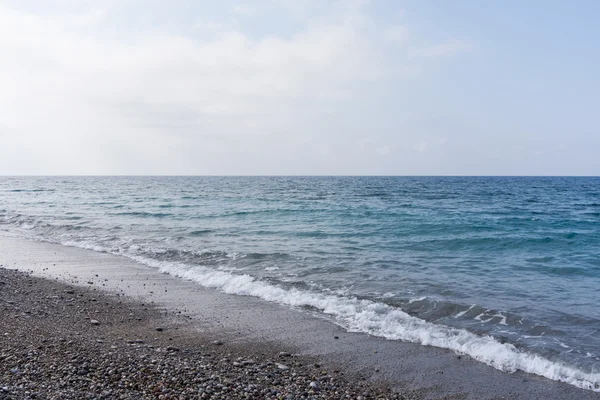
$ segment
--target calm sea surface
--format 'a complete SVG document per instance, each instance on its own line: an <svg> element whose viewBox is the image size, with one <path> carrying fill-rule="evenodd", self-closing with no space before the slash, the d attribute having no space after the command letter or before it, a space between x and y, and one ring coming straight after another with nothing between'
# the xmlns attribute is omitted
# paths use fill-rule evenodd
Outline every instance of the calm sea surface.
<svg viewBox="0 0 600 400"><path fill-rule="evenodd" d="M324 314L346 328L395 340L406 340L455 350L506 371L523 370L600 391L600 178L355 177L0 177L0 232L127 256L148 266L233 294L250 295Z"/></svg>

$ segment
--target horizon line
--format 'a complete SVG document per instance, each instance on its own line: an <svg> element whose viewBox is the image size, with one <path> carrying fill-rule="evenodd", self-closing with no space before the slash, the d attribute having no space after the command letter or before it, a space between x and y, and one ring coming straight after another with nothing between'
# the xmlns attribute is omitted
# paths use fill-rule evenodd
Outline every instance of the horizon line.
<svg viewBox="0 0 600 400"><path fill-rule="evenodd" d="M236 174L140 174L16 174L8 175L0 174L0 178L37 177L132 177L233 177L249 177L247 178L256 177L408 177L472 177L505 178L509 177L516 178L522 177L525 178L532 177L547 178L567 177L580 178L595 178L600 177L600 175L505 175L492 175L442 174L417 174L411 175L379 174L367 174L363 175L355 174L311 174L307 175L297 174Z"/></svg>

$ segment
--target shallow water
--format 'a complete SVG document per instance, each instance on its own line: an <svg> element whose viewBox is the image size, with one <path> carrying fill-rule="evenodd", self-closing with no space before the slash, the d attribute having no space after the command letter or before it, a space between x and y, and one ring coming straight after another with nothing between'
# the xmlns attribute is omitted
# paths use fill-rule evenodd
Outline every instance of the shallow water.
<svg viewBox="0 0 600 400"><path fill-rule="evenodd" d="M152 267L231 293L251 295L297 307L306 307L326 314L350 330L453 349L504 370L520 369L591 389L600 384L600 244L600 178L313 177L222 178L218 177L9 177L0 179L0 228L18 235L123 255Z"/></svg>

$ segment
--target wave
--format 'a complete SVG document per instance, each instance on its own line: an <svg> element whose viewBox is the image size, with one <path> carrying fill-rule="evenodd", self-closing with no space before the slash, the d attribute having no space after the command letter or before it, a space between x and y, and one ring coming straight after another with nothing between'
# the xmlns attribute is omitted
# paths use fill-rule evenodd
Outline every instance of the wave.
<svg viewBox="0 0 600 400"><path fill-rule="evenodd" d="M600 373L588 372L517 349L513 344L501 343L492 337L486 335L480 336L464 330L431 323L416 317L411 316L403 311L385 304L369 300L330 295L291 288L285 289L254 278L248 275L238 275L222 271L179 263L157 261L143 257L133 256L134 260L180 278L191 280L205 287L216 289L228 294L252 296L268 301L295 307L315 309L333 317L337 323L350 331L367 333L371 335L393 340L400 340L453 350L505 372L512 373L518 370L546 377L553 380L565 382L581 388L600 392Z"/></svg>
<svg viewBox="0 0 600 400"><path fill-rule="evenodd" d="M542 237L538 237L510 236L506 237L482 236L474 236L472 237L455 237L414 240L408 243L411 247L422 249L430 249L428 248L455 250L476 249L499 250L510 248L528 248L535 246L545 245L554 241L558 241L564 238L553 238L548 236Z"/></svg>
<svg viewBox="0 0 600 400"><path fill-rule="evenodd" d="M120 248L116 252L111 249L109 252L130 257L135 256L140 256L157 261L173 261L193 265L216 266L229 261L235 256L223 251L200 251L182 250L170 248L145 248L134 245L125 250ZM78 241L71 241L67 245L78 246Z"/></svg>
<svg viewBox="0 0 600 400"><path fill-rule="evenodd" d="M0 220L0 224L5 224L29 231L42 230L46 235L52 232L59 233L67 233L71 231L91 230L92 228L79 222L75 224L51 223L46 222L37 217L14 213L2 215L3 219ZM79 221L83 219L81 216L63 216L61 220L68 221Z"/></svg>
<svg viewBox="0 0 600 400"><path fill-rule="evenodd" d="M488 335L478 335L466 330L433 323L411 315L398 308L381 302L349 296L327 294L294 287L286 288L260 280L246 274L239 274L186 263L169 261L162 259L150 258L146 255L133 255L105 248L94 243L69 241L61 244L99 251L122 255L176 277L193 281L204 287L218 290L228 294L250 296L293 307L313 310L321 312L332 317L335 322L351 332L359 332L392 340L398 340L447 349L470 357L504 372L511 373L519 370L570 384L580 388L600 392L600 372L587 372L559 361L554 361L537 354L526 352L509 343L499 341ZM227 257L227 254L203 253L207 259ZM172 256L167 250L155 252L165 255ZM473 311L472 306L467 312Z"/></svg>
<svg viewBox="0 0 600 400"><path fill-rule="evenodd" d="M16 193L23 192L53 192L56 190L54 189L11 189L9 190L5 190L8 192L12 192Z"/></svg>
<svg viewBox="0 0 600 400"><path fill-rule="evenodd" d="M166 217L174 216L174 214L170 213L162 213L142 212L121 212L117 213L114 213L114 215L123 216L147 217L163 218Z"/></svg>
<svg viewBox="0 0 600 400"><path fill-rule="evenodd" d="M200 230L196 230L189 232L189 235L192 236L203 236L214 232L213 230L209 229L202 229Z"/></svg>
<svg viewBox="0 0 600 400"><path fill-rule="evenodd" d="M242 217L247 217L255 215L261 215L265 214L269 215L288 214L300 214L319 213L325 211L321 209L289 209L283 208L281 209L269 209L253 210L239 211L218 213L216 214L199 215L191 217L193 219L208 219L219 218Z"/></svg>
<svg viewBox="0 0 600 400"><path fill-rule="evenodd" d="M320 292L308 286L288 285L215 269L232 260L243 258L258 263L264 260L280 259L284 261L291 256L285 253L256 253L233 255L223 252L193 251L152 248L145 245L135 248L131 241L84 238L68 241L63 233L86 228L78 225L49 225L38 216L26 216L14 212L0 217L0 224L7 223L29 231L39 230L37 238L67 245L126 256L139 262L175 276L192 280L203 286L237 295L247 295L290 306L315 310L331 316L336 323L351 331L360 332L393 340L401 340L448 349L471 357L505 372L524 371L571 384L575 386L600 392L600 372L596 369L581 369L550 357L529 352L486 334L477 334L464 329L450 327L435 321L441 315L447 316L450 305L433 309L426 313L419 311L419 317L412 315L399 307L371 298L359 298L347 295ZM517 248L521 245L563 241L558 237L524 237L490 238L473 237L460 239L420 241L410 245L418 245L424 248L435 247L458 248L462 246L502 248L508 244ZM492 310L481 310L477 307L471 307L466 310L456 309L454 315L511 326L511 316L500 314ZM575 274L575 270L547 268L543 270L556 274ZM552 262L544 257L532 257L526 261L546 265ZM422 307L425 302L416 300L407 309ZM270 210L257 212L299 212L299 210ZM189 234L203 235L205 230L199 229ZM309 235L321 235L321 231L304 232ZM150 217L158 215L150 213L141 213ZM111 245L102 246L102 241ZM533 265L537 269L541 269L540 265Z"/></svg>

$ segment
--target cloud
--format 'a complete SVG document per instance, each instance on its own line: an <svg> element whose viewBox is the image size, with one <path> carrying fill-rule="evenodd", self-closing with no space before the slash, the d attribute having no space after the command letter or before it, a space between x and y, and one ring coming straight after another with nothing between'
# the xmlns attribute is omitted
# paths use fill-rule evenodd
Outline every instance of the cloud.
<svg viewBox="0 0 600 400"><path fill-rule="evenodd" d="M399 25L395 25L388 28L382 31L382 37L386 40L398 44L405 44L408 40L409 31L407 27Z"/></svg>
<svg viewBox="0 0 600 400"><path fill-rule="evenodd" d="M472 44L466 41L455 39L451 39L435 45L420 47L413 47L408 49L408 56L413 59L420 58L429 58L440 57L454 54L460 52L469 50L473 47Z"/></svg>
<svg viewBox="0 0 600 400"><path fill-rule="evenodd" d="M20 86L13 89L47 95L57 93L69 94L78 101L91 102L95 107L101 103L134 113L147 110L168 114L176 106L178 113L196 113L200 116L243 115L262 112L272 102L308 97L314 100L338 99L348 94L343 86L356 80L369 79L377 73L377 66L366 42L352 26L320 24L285 38L272 35L257 40L237 31L225 32L213 40L204 40L163 32L142 32L131 37L115 39L85 33L104 18L105 13L94 11L83 14L46 18L21 14L4 8L0 13L2 49L7 61L2 68L6 80L16 80Z"/></svg>
<svg viewBox="0 0 600 400"><path fill-rule="evenodd" d="M256 15L256 10L249 6L240 4L235 6L234 6L232 10L235 14L237 14L245 16L252 16Z"/></svg>
<svg viewBox="0 0 600 400"><path fill-rule="evenodd" d="M213 168L218 172L223 160L214 158L216 153L247 157L243 153L255 144L258 136L302 137L311 128L310 136L327 134L311 124L326 110L338 108L349 102L364 98L364 87L389 79L411 79L420 66L391 59L382 37L396 43L407 42L407 29L398 24L381 27L364 11L364 2L333 2L329 10L320 2L305 2L301 8L296 2L275 2L294 15L288 17L300 22L294 31L256 33L235 24L228 24L225 18L190 23L190 29L171 30L161 25L119 28L115 1L94 2L92 7L80 2L63 1L60 8L44 13L0 5L0 51L3 61L0 65L0 124L24 133L1 147L0 155L8 159L15 149L38 159L41 170L32 173L108 173L144 171L148 173L181 173L192 165L200 166L193 173L202 173ZM415 58L443 55L464 47L457 41L418 50L405 50ZM252 9L237 4L233 13L249 15ZM265 149L262 156L273 150ZM127 160L136 155L133 163Z"/></svg>

